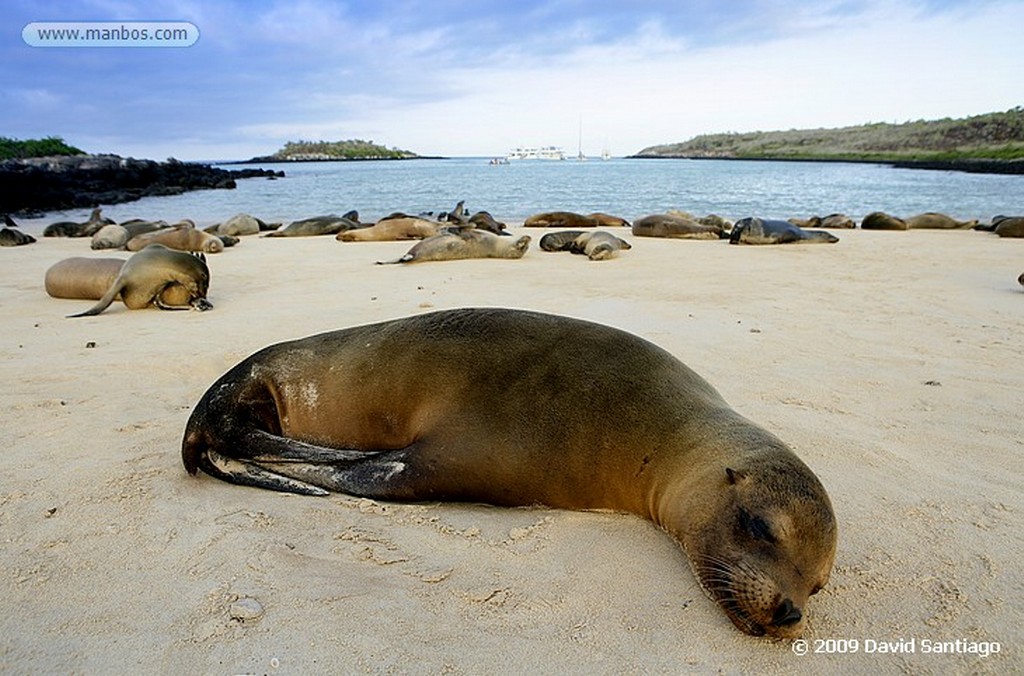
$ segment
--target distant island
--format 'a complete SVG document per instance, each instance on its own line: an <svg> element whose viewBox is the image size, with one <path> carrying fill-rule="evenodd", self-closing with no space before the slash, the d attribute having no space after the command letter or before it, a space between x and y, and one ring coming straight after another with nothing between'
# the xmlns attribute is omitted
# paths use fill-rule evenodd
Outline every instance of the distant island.
<svg viewBox="0 0 1024 676"><path fill-rule="evenodd" d="M900 124L876 123L839 128L699 135L685 142L646 147L632 157L641 158L730 159L875 162L904 167L946 169L992 173L1024 173L1024 110L1019 106L1005 112L990 113L961 119L922 120Z"/></svg>
<svg viewBox="0 0 1024 676"><path fill-rule="evenodd" d="M423 159L422 157L409 151L396 148L387 148L370 141L352 139L339 141L305 141L287 142L284 147L271 155L255 157L243 163L272 162L346 161Z"/></svg>

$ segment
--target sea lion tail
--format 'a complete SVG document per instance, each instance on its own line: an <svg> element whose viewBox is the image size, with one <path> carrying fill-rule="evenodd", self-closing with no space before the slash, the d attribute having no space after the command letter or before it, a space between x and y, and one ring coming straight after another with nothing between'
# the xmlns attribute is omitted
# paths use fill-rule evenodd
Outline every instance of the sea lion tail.
<svg viewBox="0 0 1024 676"><path fill-rule="evenodd" d="M123 289L124 285L122 277L120 273L108 290L100 300L91 308L85 311L67 316L69 318L98 315L106 309Z"/></svg>

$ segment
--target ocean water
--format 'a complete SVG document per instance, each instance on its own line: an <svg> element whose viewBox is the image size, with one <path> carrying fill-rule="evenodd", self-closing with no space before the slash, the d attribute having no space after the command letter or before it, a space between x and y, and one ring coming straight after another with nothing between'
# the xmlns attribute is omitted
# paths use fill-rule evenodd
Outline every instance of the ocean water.
<svg viewBox="0 0 1024 676"><path fill-rule="evenodd" d="M132 203L104 206L104 215L119 221L135 218L175 221L189 217L203 227L244 211L268 222L281 222L356 209L365 223L396 211L411 213L449 210L461 199L470 211L487 210L500 220L516 222L541 211L605 212L631 219L676 208L700 215L715 213L734 220L743 217L783 218L844 213L858 220L874 210L904 216L936 210L961 218L977 218L986 223L994 214L1024 214L1024 176L1015 176L903 169L875 164L693 160L592 159L587 161L523 161L491 166L486 158L459 158L442 160L387 161L266 164L262 167L284 170L287 177L275 180L260 178L240 180L237 189L196 191L175 196L147 198ZM30 233L55 220L86 220L88 209L48 213L45 218L21 222Z"/></svg>

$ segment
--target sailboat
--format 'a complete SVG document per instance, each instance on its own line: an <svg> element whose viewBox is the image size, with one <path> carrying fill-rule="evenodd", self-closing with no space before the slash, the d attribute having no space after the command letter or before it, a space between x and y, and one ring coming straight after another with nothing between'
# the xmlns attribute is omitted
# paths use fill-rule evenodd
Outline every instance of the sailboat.
<svg viewBox="0 0 1024 676"><path fill-rule="evenodd" d="M587 159L582 150L582 117L581 115L579 120L578 141L578 153L576 157L577 161L586 161Z"/></svg>

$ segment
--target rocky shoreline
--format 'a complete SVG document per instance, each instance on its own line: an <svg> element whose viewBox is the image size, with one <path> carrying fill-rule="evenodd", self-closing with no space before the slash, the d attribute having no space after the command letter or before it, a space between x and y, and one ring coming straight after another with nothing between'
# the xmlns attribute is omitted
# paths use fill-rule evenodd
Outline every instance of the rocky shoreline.
<svg viewBox="0 0 1024 676"><path fill-rule="evenodd" d="M951 160L899 160L865 159L833 157L810 158L804 157L746 157L721 154L664 154L642 153L628 156L628 159L655 159L720 160L741 161L839 163L881 164L899 168L956 171L968 173L977 173L1019 175L1024 174L1024 160L971 159Z"/></svg>
<svg viewBox="0 0 1024 676"><path fill-rule="evenodd" d="M48 211L129 202L145 197L181 194L186 191L202 189L234 189L238 179L259 177L274 178L283 177L285 172L263 169L224 170L205 164L183 162L172 159L162 162L125 158L115 155L78 155L9 160L0 162L0 212L30 217Z"/></svg>

